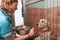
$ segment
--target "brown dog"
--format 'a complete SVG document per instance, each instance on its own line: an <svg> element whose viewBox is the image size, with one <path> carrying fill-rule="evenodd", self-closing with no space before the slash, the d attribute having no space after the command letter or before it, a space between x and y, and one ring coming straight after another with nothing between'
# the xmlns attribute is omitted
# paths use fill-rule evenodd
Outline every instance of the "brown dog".
<svg viewBox="0 0 60 40"><path fill-rule="evenodd" d="M40 39L39 40L57 40L57 37L54 31L49 27L49 23L48 23L47 19L40 19L39 23L38 24L39 29L40 31L39 30ZM35 38L37 40L39 39L37 38L39 37Z"/></svg>

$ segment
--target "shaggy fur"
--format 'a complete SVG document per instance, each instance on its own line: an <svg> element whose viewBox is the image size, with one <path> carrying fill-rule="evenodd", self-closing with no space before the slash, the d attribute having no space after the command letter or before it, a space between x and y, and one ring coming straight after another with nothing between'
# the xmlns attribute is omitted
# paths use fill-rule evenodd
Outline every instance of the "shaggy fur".
<svg viewBox="0 0 60 40"><path fill-rule="evenodd" d="M39 36L40 34L40 40L57 40L57 37L55 32L49 27L49 23L48 23L47 19L41 19L38 24L39 29L40 31Z"/></svg>

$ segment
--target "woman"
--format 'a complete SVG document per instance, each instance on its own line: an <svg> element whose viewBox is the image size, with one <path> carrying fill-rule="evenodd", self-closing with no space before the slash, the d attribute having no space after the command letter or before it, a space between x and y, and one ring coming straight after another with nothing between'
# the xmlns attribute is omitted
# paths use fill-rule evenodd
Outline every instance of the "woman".
<svg viewBox="0 0 60 40"><path fill-rule="evenodd" d="M34 33L34 28L32 28L28 34L21 37L15 38L14 38L12 30L12 22L10 17L9 14L13 14L14 12L17 8L18 0L2 0L1 4L0 15L0 40L20 40L27 39L27 38L32 36L36 33Z"/></svg>

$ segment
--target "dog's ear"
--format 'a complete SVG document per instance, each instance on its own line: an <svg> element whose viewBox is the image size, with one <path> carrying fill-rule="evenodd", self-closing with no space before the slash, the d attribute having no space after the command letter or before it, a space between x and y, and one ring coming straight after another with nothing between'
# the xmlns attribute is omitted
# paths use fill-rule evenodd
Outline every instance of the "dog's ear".
<svg viewBox="0 0 60 40"><path fill-rule="evenodd" d="M48 21L47 23L48 27L50 24Z"/></svg>

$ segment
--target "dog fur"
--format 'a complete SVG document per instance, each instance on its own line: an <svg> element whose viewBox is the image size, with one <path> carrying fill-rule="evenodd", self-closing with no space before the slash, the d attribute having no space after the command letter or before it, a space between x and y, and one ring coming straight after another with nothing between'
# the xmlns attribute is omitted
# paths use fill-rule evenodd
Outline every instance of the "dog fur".
<svg viewBox="0 0 60 40"><path fill-rule="evenodd" d="M57 38L56 34L49 26L49 21L48 23L47 19L40 19L40 21L38 23L39 30L40 30L39 34L40 36L40 40L57 40Z"/></svg>

